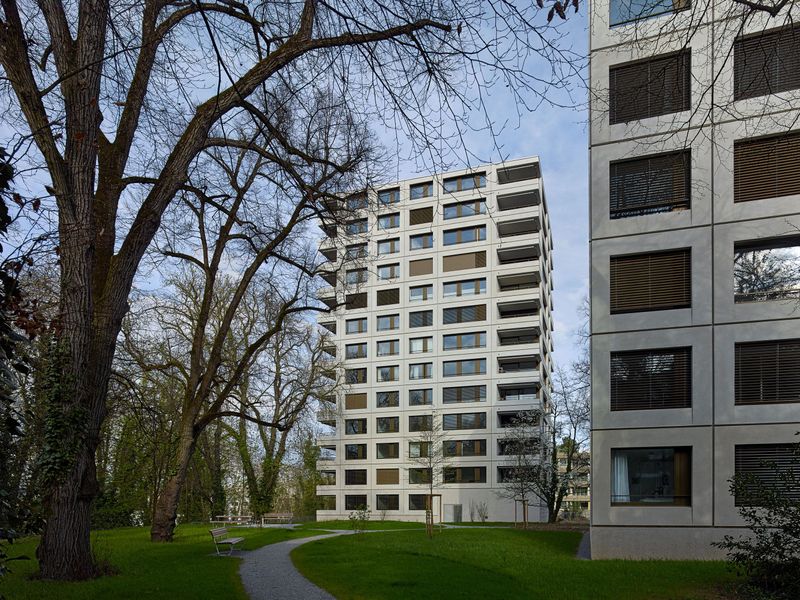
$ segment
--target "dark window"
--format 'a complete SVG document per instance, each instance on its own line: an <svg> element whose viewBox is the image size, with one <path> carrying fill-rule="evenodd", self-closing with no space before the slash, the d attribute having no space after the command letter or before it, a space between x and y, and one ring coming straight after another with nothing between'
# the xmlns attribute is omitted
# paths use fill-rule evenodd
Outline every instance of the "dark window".
<svg viewBox="0 0 800 600"><path fill-rule="evenodd" d="M611 505L636 504L644 506L653 506L661 504L685 506L691 506L691 449L687 447L677 448L628 448L611 450Z"/></svg>
<svg viewBox="0 0 800 600"><path fill-rule="evenodd" d="M388 305L399 304L400 300L399 296L400 292L399 288L393 288L391 289L381 290L377 291L377 305L380 306Z"/></svg>
<svg viewBox="0 0 800 600"><path fill-rule="evenodd" d="M345 379L346 383L351 384L359 384L367 382L367 368L359 368L357 369L345 369Z"/></svg>
<svg viewBox="0 0 800 600"><path fill-rule="evenodd" d="M734 100L740 100L800 88L800 26L795 26L765 31L738 39L734 43Z"/></svg>
<svg viewBox="0 0 800 600"><path fill-rule="evenodd" d="M433 219L433 211L432 207L425 207L417 209L412 209L410 212L410 224L411 226L429 223L432 223Z"/></svg>
<svg viewBox="0 0 800 600"><path fill-rule="evenodd" d="M539 443L537 439L533 438L528 438L520 439L513 438L509 439L498 439L498 454L505 456L535 455L539 449Z"/></svg>
<svg viewBox="0 0 800 600"><path fill-rule="evenodd" d="M380 511L385 510L399 510L399 495L393 494L389 495L385 494L377 494L376 497L376 510Z"/></svg>
<svg viewBox="0 0 800 600"><path fill-rule="evenodd" d="M486 413L480 412L478 413L469 413L447 414L443 415L443 430L449 430L480 429L486 429Z"/></svg>
<svg viewBox="0 0 800 600"><path fill-rule="evenodd" d="M800 154L800 130L791 133L754 139L738 140L734 142L734 202L752 201L800 194L800 161L796 159Z"/></svg>
<svg viewBox="0 0 800 600"><path fill-rule="evenodd" d="M362 460L367 458L367 444L345 444L345 456L346 460Z"/></svg>
<svg viewBox="0 0 800 600"><path fill-rule="evenodd" d="M433 314L432 310L428 310L424 311L409 312L409 327L414 328L418 327L433 326Z"/></svg>
<svg viewBox="0 0 800 600"><path fill-rule="evenodd" d="M486 400L487 389L485 385L477 386L445 387L442 391L442 400L444 404L478 402L482 402Z"/></svg>
<svg viewBox="0 0 800 600"><path fill-rule="evenodd" d="M345 276L346 284L351 285L357 285L362 283L366 283L368 279L368 273L366 268L360 268L354 269L347 270Z"/></svg>
<svg viewBox="0 0 800 600"><path fill-rule="evenodd" d="M522 410L514 412L498 412L498 417L499 428L526 427L531 427L538 426L539 422L539 412L534 410Z"/></svg>
<svg viewBox="0 0 800 600"><path fill-rule="evenodd" d="M368 226L367 219L359 219L346 223L346 230L347 234L352 235L359 234L367 232Z"/></svg>
<svg viewBox="0 0 800 600"><path fill-rule="evenodd" d="M443 442L443 452L446 457L463 457L486 456L486 440L482 439L476 440L450 440Z"/></svg>
<svg viewBox="0 0 800 600"><path fill-rule="evenodd" d="M444 478L444 483L452 484L465 483L486 483L486 467L445 467L443 472Z"/></svg>
<svg viewBox="0 0 800 600"><path fill-rule="evenodd" d="M742 488L735 497L735 506L748 506L759 505L762 494L777 493L796 502L800 501L800 485L787 485L790 481L800 482L800 455L795 444L756 444L752 445L736 445L735 450L735 474L742 479Z"/></svg>
<svg viewBox="0 0 800 600"><path fill-rule="evenodd" d="M611 394L611 411L683 408L691 407L691 387L692 383L691 348L671 348L667 349L640 350L611 353L610 362Z"/></svg>
<svg viewBox="0 0 800 600"><path fill-rule="evenodd" d="M419 511L426 510L428 505L429 499L428 495L424 494L409 494L408 498L409 502L409 510L414 510Z"/></svg>
<svg viewBox="0 0 800 600"><path fill-rule="evenodd" d="M367 495L345 495L345 510L353 511L362 509L367 507Z"/></svg>
<svg viewBox="0 0 800 600"><path fill-rule="evenodd" d="M800 237L784 237L780 238L738 243L734 247L734 257L733 266L735 303L777 300L796 299L800 298Z"/></svg>
<svg viewBox="0 0 800 600"><path fill-rule="evenodd" d="M364 417L359 419L345 419L345 435L367 434L367 421Z"/></svg>
<svg viewBox="0 0 800 600"><path fill-rule="evenodd" d="M610 24L611 26L627 23L641 19L678 11L686 9L690 7L690 0L611 0L610 5Z"/></svg>
<svg viewBox="0 0 800 600"><path fill-rule="evenodd" d="M396 443L380 443L376 444L376 459L395 459L399 458L399 443L395 442Z"/></svg>
<svg viewBox="0 0 800 600"><path fill-rule="evenodd" d="M536 479L536 472L533 466L522 465L524 466L502 466L498 467L498 482L500 483L527 482Z"/></svg>
<svg viewBox="0 0 800 600"><path fill-rule="evenodd" d="M690 51L683 51L676 54L665 55L624 65L609 67L609 80L610 124L617 124L686 110L690 109Z"/></svg>
<svg viewBox="0 0 800 600"><path fill-rule="evenodd" d="M319 495L316 497L317 501L317 510L336 510L336 495Z"/></svg>
<svg viewBox="0 0 800 600"><path fill-rule="evenodd" d="M486 319L486 305L472 305L470 306L463 306L443 309L443 325L476 321L482 321Z"/></svg>
<svg viewBox="0 0 800 600"><path fill-rule="evenodd" d="M355 470L347 469L345 472L345 485L367 485L367 469L359 469Z"/></svg>
<svg viewBox="0 0 800 600"><path fill-rule="evenodd" d="M431 431L432 427L432 415L409 415L409 432Z"/></svg>
<svg viewBox="0 0 800 600"><path fill-rule="evenodd" d="M429 388L424 389L415 389L409 390L409 406L413 406L432 405L432 396L433 390Z"/></svg>
<svg viewBox="0 0 800 600"><path fill-rule="evenodd" d="M610 304L611 314L642 311L687 308L691 306L691 251L687 249L673 251L610 257Z"/></svg>
<svg viewBox="0 0 800 600"><path fill-rule="evenodd" d="M367 358L367 343L359 343L357 344L347 344L345 348L345 357L348 359Z"/></svg>
<svg viewBox="0 0 800 600"><path fill-rule="evenodd" d="M385 205L397 204L400 200L400 191L398 187L394 189L384 190L378 192L378 200L380 204Z"/></svg>
<svg viewBox="0 0 800 600"><path fill-rule="evenodd" d="M735 343L735 405L800 402L800 339L781 340Z"/></svg>
<svg viewBox="0 0 800 600"><path fill-rule="evenodd" d="M431 468L409 468L409 483L416 484L425 484L430 483L431 475Z"/></svg>
<svg viewBox="0 0 800 600"><path fill-rule="evenodd" d="M368 203L366 192L363 192L349 196L346 201L346 205L348 210L355 210L362 209L367 207Z"/></svg>
<svg viewBox="0 0 800 600"><path fill-rule="evenodd" d="M388 391L384 392L376 392L376 404L377 408L384 408L395 407L399 406L399 391Z"/></svg>
<svg viewBox="0 0 800 600"><path fill-rule="evenodd" d="M430 447L431 442L413 442L409 442L409 458L420 458L429 457L429 453Z"/></svg>
<svg viewBox="0 0 800 600"><path fill-rule="evenodd" d="M610 163L610 218L615 219L681 210L690 208L690 150L673 153L644 157Z"/></svg>
<svg viewBox="0 0 800 600"><path fill-rule="evenodd" d="M392 417L378 417L376 420L376 431L378 434L389 433L395 433L399 431L399 418L397 415Z"/></svg>
<svg viewBox="0 0 800 600"><path fill-rule="evenodd" d="M352 293L346 295L346 301L345 306L346 310L358 309L362 309L367 307L368 300L366 291L359 293Z"/></svg>

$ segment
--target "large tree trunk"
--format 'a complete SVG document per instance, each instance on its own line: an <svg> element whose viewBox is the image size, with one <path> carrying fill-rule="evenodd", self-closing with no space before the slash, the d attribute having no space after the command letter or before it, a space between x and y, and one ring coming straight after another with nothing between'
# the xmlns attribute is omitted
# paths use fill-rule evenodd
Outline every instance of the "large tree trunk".
<svg viewBox="0 0 800 600"><path fill-rule="evenodd" d="M175 473L167 480L156 505L153 521L151 527L151 542L169 542L173 540L181 491L184 485L189 465L198 439L190 423L184 429L176 452Z"/></svg>

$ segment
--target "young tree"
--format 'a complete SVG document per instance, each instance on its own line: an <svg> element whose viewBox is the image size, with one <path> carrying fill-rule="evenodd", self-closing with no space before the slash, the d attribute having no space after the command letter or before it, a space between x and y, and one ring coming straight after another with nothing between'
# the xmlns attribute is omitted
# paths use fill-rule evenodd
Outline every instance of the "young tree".
<svg viewBox="0 0 800 600"><path fill-rule="evenodd" d="M286 134L289 122L283 109L289 99L308 108L320 91L338 99L341 118L391 124L408 134L415 152L431 156L441 140L458 149L460 134L470 127L469 115L483 114L483 95L472 90L502 80L524 111L556 89L568 90L573 55L558 46L558 33L537 22L540 4L484 0L452 0L433 4L419 0L399 0L390 4L353 0L282 3L179 2L86 0L31 3L1 0L0 49L6 117L32 167L42 165L47 201L54 205L61 272L58 330L66 358L57 391L63 399L57 411L74 417L73 427L62 434L71 440L68 465L45 493L48 516L37 553L43 578L78 579L95 575L89 540L89 512L97 490L95 453L107 412L106 399L118 337L140 265L169 208L186 185L200 153L209 148L250 148L251 139L238 137L238 124L257 125L284 152L264 157L289 168L303 191L297 200L318 205L321 199L316 179L304 177L303 167L328 165L335 170L343 166L323 149L311 155ZM549 64L544 76L528 68L537 56Z"/></svg>
<svg viewBox="0 0 800 600"><path fill-rule="evenodd" d="M543 430L542 425L541 415L530 411L520 413L514 420L512 426L506 429L500 443L503 447L503 454L512 456L512 464L501 467L504 471L502 486L498 493L501 497L509 499L515 503L515 523L516 521L516 504L521 505L523 526L527 529L528 523L528 509L531 498L536 495L536 483L541 475L540 471L543 461L548 458L542 455L540 442Z"/></svg>
<svg viewBox="0 0 800 600"><path fill-rule="evenodd" d="M446 438L440 416L434 411L425 427L410 442L410 454L409 459L423 470L424 480L428 487L428 495L426 503L426 529L428 537L432 537L434 532L434 492L444 483L444 473L450 463L444 449Z"/></svg>

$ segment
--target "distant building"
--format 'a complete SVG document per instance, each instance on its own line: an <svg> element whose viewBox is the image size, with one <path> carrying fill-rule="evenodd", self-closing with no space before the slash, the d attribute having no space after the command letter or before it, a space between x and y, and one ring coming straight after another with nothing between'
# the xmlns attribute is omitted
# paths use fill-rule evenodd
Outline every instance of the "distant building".
<svg viewBox="0 0 800 600"><path fill-rule="evenodd" d="M577 457L577 464L573 468L567 495L564 497L561 509L562 518L572 519L577 517L582 518L588 518L591 510L590 495L590 452L580 452ZM567 465L567 453L560 450L558 454L558 468L560 473L566 473Z"/></svg>

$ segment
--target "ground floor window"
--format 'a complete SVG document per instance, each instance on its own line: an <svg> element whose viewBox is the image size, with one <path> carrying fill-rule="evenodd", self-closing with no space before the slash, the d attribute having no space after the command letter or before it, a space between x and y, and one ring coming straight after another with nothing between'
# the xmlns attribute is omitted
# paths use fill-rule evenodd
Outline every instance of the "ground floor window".
<svg viewBox="0 0 800 600"><path fill-rule="evenodd" d="M367 507L367 495L345 495L345 510L351 510L349 511L359 510Z"/></svg>
<svg viewBox="0 0 800 600"><path fill-rule="evenodd" d="M380 511L383 510L399 510L399 495L393 494L395 495L378 494L376 497L376 510Z"/></svg>
<svg viewBox="0 0 800 600"><path fill-rule="evenodd" d="M691 505L691 447L656 447L654 448L623 448L611 450L611 505L672 505L687 506Z"/></svg>

